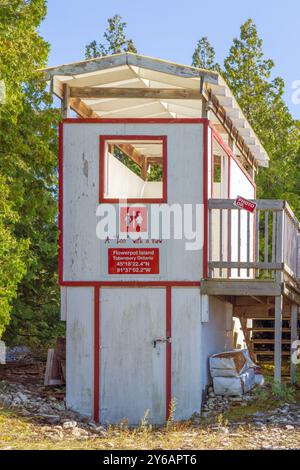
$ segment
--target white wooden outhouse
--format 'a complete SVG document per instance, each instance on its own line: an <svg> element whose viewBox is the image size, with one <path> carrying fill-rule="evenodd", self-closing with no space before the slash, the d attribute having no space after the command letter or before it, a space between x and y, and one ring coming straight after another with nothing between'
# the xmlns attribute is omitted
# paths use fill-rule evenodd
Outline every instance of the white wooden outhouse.
<svg viewBox="0 0 300 470"><path fill-rule="evenodd" d="M280 380L282 351L281 328L285 317L290 319L292 338L296 338L299 294L295 286L299 259L284 249L287 237L295 255L299 236L299 224L284 201L256 201L256 210L252 213L233 205L238 195L250 201L256 198L254 178L259 166L268 166L268 156L222 77L217 73L129 53L111 56L46 69L52 90L62 101L63 118L59 132L59 276L61 288L61 315L67 326L67 406L104 423L116 423L125 418L132 424L138 424L146 413L151 423L162 424L167 419L171 404L175 405L175 419L183 420L200 411L204 394L209 381L208 356L246 343L253 357L256 353L249 320L261 317L275 320L274 349L268 347L276 362L275 375ZM159 210L167 212L170 223L155 223ZM105 216L108 222L107 236L103 237ZM172 226L170 236L164 232ZM233 317L239 318L234 327ZM241 339L240 326L245 334Z"/></svg>

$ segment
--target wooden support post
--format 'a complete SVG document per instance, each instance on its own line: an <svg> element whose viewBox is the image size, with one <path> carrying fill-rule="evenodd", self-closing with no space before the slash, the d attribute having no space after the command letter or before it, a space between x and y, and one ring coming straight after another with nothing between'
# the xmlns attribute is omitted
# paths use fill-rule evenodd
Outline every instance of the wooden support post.
<svg viewBox="0 0 300 470"><path fill-rule="evenodd" d="M214 277L215 271L215 270L210 267L210 264L212 260L212 239L213 241L212 232L212 211L210 208L208 211L208 220L209 218L208 227L208 239L209 237L208 246L208 253L209 271L209 277L212 278Z"/></svg>
<svg viewBox="0 0 300 470"><path fill-rule="evenodd" d="M70 116L70 90L69 86L65 83L63 85L63 90L62 109L62 118L69 118Z"/></svg>
<svg viewBox="0 0 300 470"><path fill-rule="evenodd" d="M275 296L275 327L274 338L275 342L274 347L274 362L275 366L274 373L274 380L281 383L281 376L282 354L282 327L283 305L283 296L281 295L279 296Z"/></svg>
<svg viewBox="0 0 300 470"><path fill-rule="evenodd" d="M247 253L247 263L251 264L250 263L250 214L251 213L247 212L247 247L246 245ZM251 276L250 275L250 270L248 267L247 272L247 277Z"/></svg>
<svg viewBox="0 0 300 470"><path fill-rule="evenodd" d="M142 159L141 176L144 181L148 180L147 179L148 175L148 160L146 156Z"/></svg>
<svg viewBox="0 0 300 470"><path fill-rule="evenodd" d="M241 211L242 210L238 209L238 232L237 236L238 242L237 240L238 246L237 245L238 254L237 252L238 258L238 262L242 261L241 260ZM240 268L238 268L237 273L238 273L238 277L240 277L241 272Z"/></svg>
<svg viewBox="0 0 300 470"><path fill-rule="evenodd" d="M231 262L231 257L232 259L231 252L231 242L232 244L231 235L232 222L231 215L231 209L228 209L227 211L228 215L227 220L227 225L228 229L227 234L227 260L230 264ZM230 278L231 276L231 270L229 267L227 270L227 277Z"/></svg>
<svg viewBox="0 0 300 470"><path fill-rule="evenodd" d="M243 318L240 318L241 327L243 332L247 348L248 348L248 351L253 362L256 362L257 360L256 354L254 353L253 344L251 341L250 334L250 330L248 330L247 325L247 319Z"/></svg>
<svg viewBox="0 0 300 470"><path fill-rule="evenodd" d="M297 335L298 323L298 307L296 304L292 304L291 307L291 334L290 338L291 340L291 357L290 368L290 372L291 384L295 383L296 379L296 374L297 364L293 362L292 357L293 359L293 355L297 349L297 347L293 347L293 343L298 339Z"/></svg>

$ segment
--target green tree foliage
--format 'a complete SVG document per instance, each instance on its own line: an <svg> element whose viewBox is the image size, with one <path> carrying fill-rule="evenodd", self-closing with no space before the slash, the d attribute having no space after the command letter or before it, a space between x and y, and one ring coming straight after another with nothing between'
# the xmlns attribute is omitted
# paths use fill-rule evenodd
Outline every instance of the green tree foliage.
<svg viewBox="0 0 300 470"><path fill-rule="evenodd" d="M299 146L299 131L283 99L284 89L284 81L278 77L271 79L274 63L273 61L264 57L263 44L258 35L257 29L253 21L250 19L241 26L240 37L234 40L228 56L224 62L224 77L231 88L245 114L270 156L270 169L261 169L257 178L258 188L258 197L269 198L288 199L296 212L300 215L299 160L298 154Z"/></svg>
<svg viewBox="0 0 300 470"><path fill-rule="evenodd" d="M198 42L192 57L192 66L209 70L217 70L219 66L215 61L215 51L213 47L210 43L207 37L202 37Z"/></svg>
<svg viewBox="0 0 300 470"><path fill-rule="evenodd" d="M134 173L139 176L141 176L141 170L140 166L136 163L123 152L122 151L122 150L117 147L114 147L114 156L128 168Z"/></svg>
<svg viewBox="0 0 300 470"><path fill-rule="evenodd" d="M150 173L148 179L148 181L152 181L159 182L163 180L163 168L159 165L151 165L150 168Z"/></svg>
<svg viewBox="0 0 300 470"><path fill-rule="evenodd" d="M13 211L9 191L9 187L3 176L0 176L0 337L9 322L13 299L16 297L17 289L19 283L24 275L26 270L25 259L25 254L29 243L25 240L19 243L13 233L13 229L18 217L17 213Z"/></svg>
<svg viewBox="0 0 300 470"><path fill-rule="evenodd" d="M225 59L223 68L219 69L238 101L244 113L263 144L270 157L270 168L260 170L256 181L258 186L257 196L261 198L269 198L288 199L296 213L300 216L300 203L299 166L300 157L299 148L299 130L288 109L283 99L284 89L284 82L280 77L272 78L274 62L264 56L262 40L259 38L256 26L250 18L240 27L240 37L234 39L228 55ZM214 63L214 50L206 38L202 38L198 44L193 57L193 65L208 68Z"/></svg>
<svg viewBox="0 0 300 470"><path fill-rule="evenodd" d="M1 37L0 46L0 77L6 84L6 101L1 106L0 147L1 154L0 165L0 174L9 184L9 191L7 195L11 209L16 216L11 227L12 235L20 249L26 245L25 259L27 271L19 286L16 300L14 301L11 322L5 334L5 339L10 343L18 343L35 345L48 344L61 330L59 319L59 289L57 283L57 215L56 211L57 165L57 125L60 114L51 107L52 103L43 80L37 69L45 66L50 46L42 39L37 30L46 13L46 2L42 0L10 0L1 3L0 10ZM13 255L14 251L12 243L12 254L7 253L8 259ZM20 275L15 278L20 282Z"/></svg>
<svg viewBox="0 0 300 470"><path fill-rule="evenodd" d="M120 15L116 14L111 18L108 19L108 26L103 36L103 42L97 44L96 39L86 46L85 55L86 59L90 59L100 57L102 56L115 54L123 52L137 52L136 48L132 39L126 39L126 33L127 23L123 21Z"/></svg>

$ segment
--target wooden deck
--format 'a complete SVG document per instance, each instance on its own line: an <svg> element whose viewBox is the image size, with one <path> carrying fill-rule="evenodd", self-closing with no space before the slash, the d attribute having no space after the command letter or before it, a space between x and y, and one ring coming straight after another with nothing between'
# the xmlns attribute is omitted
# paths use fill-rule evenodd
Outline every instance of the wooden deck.
<svg viewBox="0 0 300 470"><path fill-rule="evenodd" d="M295 351L293 344L298 338L298 326L300 299L300 225L287 202L276 200L254 200L257 205L255 213L251 214L236 207L233 200L211 199L208 204L209 213L208 254L209 277L201 282L201 294L217 296L233 304L233 314L240 319L247 346L253 359L265 356L273 356L275 365L274 379L281 381L282 356L291 356ZM257 333L246 325L249 318L255 322L270 320L273 324L269 326L269 331L264 333L262 328L259 339L255 337ZM291 380L295 381L296 366L291 360ZM269 333L274 333L271 339ZM264 342L262 336L267 336Z"/></svg>

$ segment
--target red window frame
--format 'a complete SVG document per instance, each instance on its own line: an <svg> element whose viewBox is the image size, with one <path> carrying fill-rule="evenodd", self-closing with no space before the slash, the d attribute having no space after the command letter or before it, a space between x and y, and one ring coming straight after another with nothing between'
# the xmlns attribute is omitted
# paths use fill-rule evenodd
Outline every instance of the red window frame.
<svg viewBox="0 0 300 470"><path fill-rule="evenodd" d="M167 203L167 135L121 135L116 134L116 135L99 135L100 147L100 153L99 176L99 203L119 203L123 200L116 198L109 198L105 197L104 193L105 183L105 145L106 141L111 140L156 140L162 142L163 152L163 178L162 183L163 187L162 196L161 198L128 198L126 201L129 203Z"/></svg>

